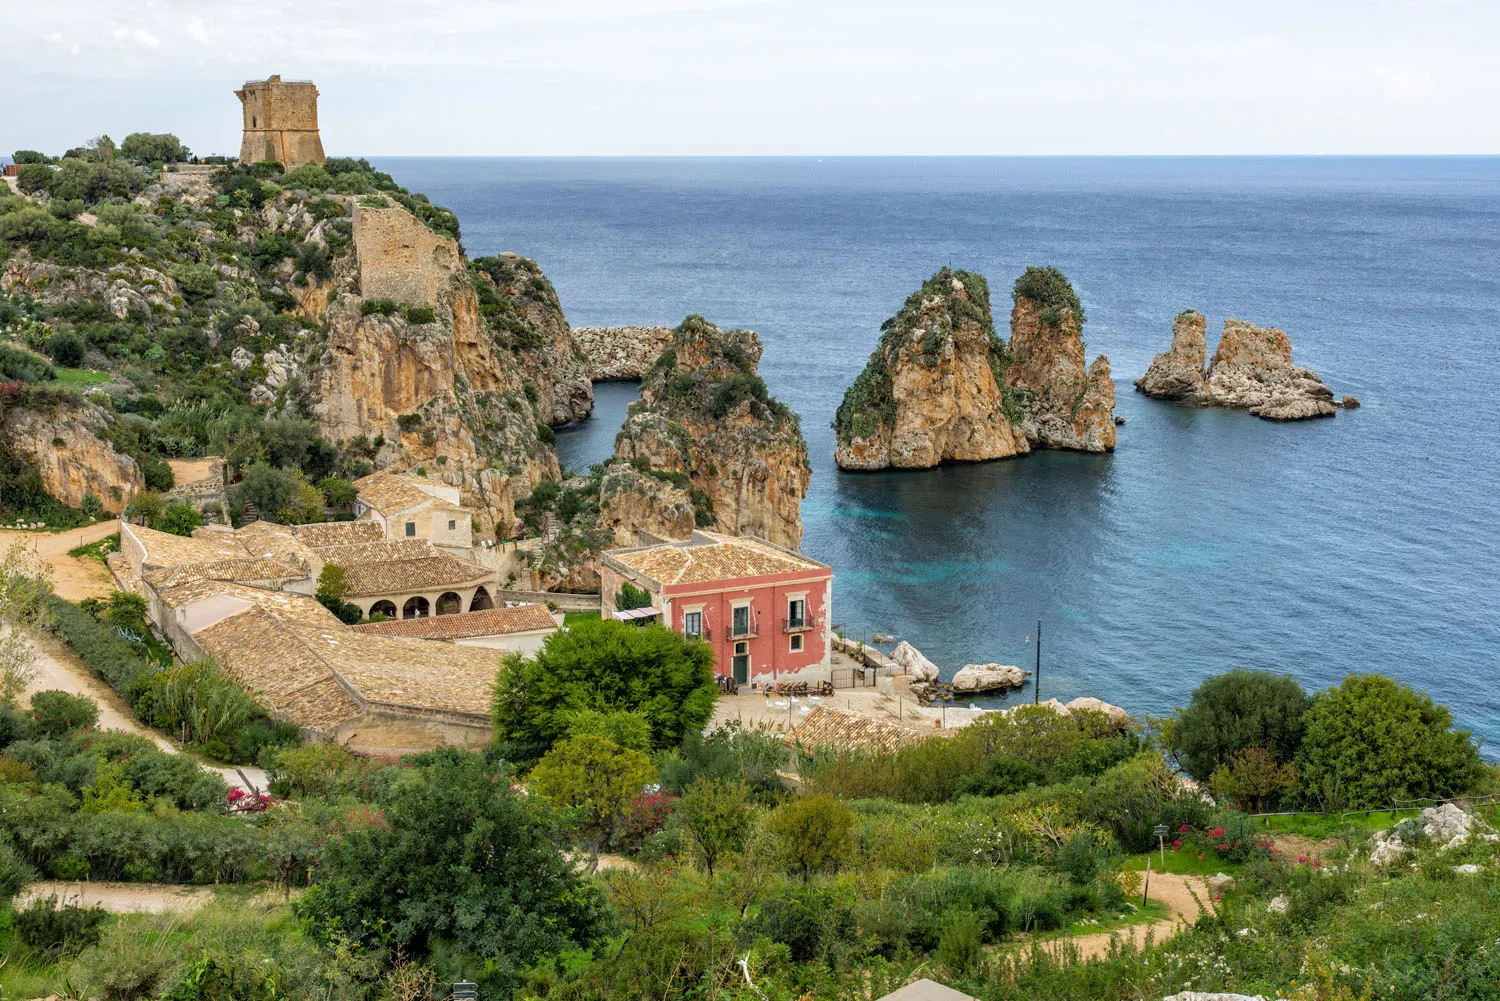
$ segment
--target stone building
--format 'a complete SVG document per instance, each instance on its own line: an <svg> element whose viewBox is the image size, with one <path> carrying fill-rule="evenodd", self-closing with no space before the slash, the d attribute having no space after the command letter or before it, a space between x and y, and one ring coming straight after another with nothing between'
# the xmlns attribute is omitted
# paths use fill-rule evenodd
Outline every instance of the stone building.
<svg viewBox="0 0 1500 1001"><path fill-rule="evenodd" d="M243 132L240 163L279 162L288 170L307 163L323 164L326 159L320 138L317 116L317 89L313 83L305 81L282 81L278 74L263 81L249 81L235 94L242 102Z"/></svg>
<svg viewBox="0 0 1500 1001"><path fill-rule="evenodd" d="M456 241L435 233L420 220L399 206L373 207L355 202L353 218L354 241L360 269L360 296L366 299L388 299L409 305L433 307L437 305L439 291L450 281L452 274L463 272L463 260Z"/></svg>

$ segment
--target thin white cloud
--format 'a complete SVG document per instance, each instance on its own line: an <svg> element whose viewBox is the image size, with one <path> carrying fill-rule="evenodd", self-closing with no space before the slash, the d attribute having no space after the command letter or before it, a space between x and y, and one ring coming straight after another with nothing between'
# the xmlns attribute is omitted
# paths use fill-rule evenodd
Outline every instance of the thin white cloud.
<svg viewBox="0 0 1500 1001"><path fill-rule="evenodd" d="M1432 95L1435 88L1434 75L1427 69L1410 70L1393 68L1385 65L1377 65L1374 69L1374 74L1386 96L1399 103L1409 105L1418 105L1426 103Z"/></svg>

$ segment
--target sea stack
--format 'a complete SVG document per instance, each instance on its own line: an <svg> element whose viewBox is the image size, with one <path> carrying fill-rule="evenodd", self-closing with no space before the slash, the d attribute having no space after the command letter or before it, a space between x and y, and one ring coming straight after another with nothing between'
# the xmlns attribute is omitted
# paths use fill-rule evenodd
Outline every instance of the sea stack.
<svg viewBox="0 0 1500 1001"><path fill-rule="evenodd" d="M798 420L788 407L770 395L756 368L763 349L754 331L724 330L694 314L673 330L670 341L642 380L641 399L631 405L616 444L616 460L632 465L647 478L687 491L697 527L738 535L754 535L793 550L800 548L802 529L800 506L812 474ZM601 522L610 525L618 538L632 529L665 538L680 537L683 525L681 496L651 483L652 497L643 497L622 478L602 497Z"/></svg>
<svg viewBox="0 0 1500 1001"><path fill-rule="evenodd" d="M1065 276L1050 268L1029 268L1015 284L1009 346L996 334L986 279L972 272L941 270L909 297L900 311L883 325L880 344L847 392L835 416L836 459L841 468L855 470L930 468L949 461L980 461L1026 454L1038 447L1104 452L1115 447L1114 394L1107 357L1101 356L1086 368L1082 336L1083 310Z"/></svg>
<svg viewBox="0 0 1500 1001"><path fill-rule="evenodd" d="M1206 321L1197 311L1180 312L1174 321L1172 349L1156 356L1145 374L1134 382L1137 389L1149 396L1199 405L1245 410L1264 419L1284 421L1334 416L1337 406L1332 392L1315 373L1292 363L1290 339L1284 330L1260 327L1234 318L1226 319L1218 348L1204 371Z"/></svg>

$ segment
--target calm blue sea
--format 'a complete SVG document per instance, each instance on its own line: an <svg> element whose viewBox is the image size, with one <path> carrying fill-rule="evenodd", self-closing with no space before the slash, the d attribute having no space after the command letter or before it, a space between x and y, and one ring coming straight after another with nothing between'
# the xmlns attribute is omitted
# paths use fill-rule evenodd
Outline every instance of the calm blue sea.
<svg viewBox="0 0 1500 1001"><path fill-rule="evenodd" d="M471 255L513 250L541 262L574 325L674 324L691 312L758 331L767 349L760 369L773 392L800 413L815 469L804 510L804 550L836 568L835 618L852 636L884 632L908 638L948 671L968 662L1032 663L1035 620L1044 619L1042 696L1094 695L1137 711L1168 711L1204 676L1238 665L1287 672L1318 688L1354 671L1381 671L1427 690L1490 744L1500 745L1500 587L1500 405L1500 158L383 159L378 166L458 213ZM844 390L876 343L879 326L919 283L944 264L988 275L1003 325L1011 281L1028 264L1055 263L1070 276L1088 311L1088 350L1109 354L1126 423L1113 456L1044 453L1017 460L910 473L842 474L834 467L829 422ZM1171 317L1189 306L1209 316L1211 349L1227 315L1287 329L1298 360L1365 405L1332 420L1280 426L1238 413L1186 409L1141 398L1130 383L1169 342ZM633 386L600 386L596 417L558 437L565 463L579 470L607 455Z"/></svg>

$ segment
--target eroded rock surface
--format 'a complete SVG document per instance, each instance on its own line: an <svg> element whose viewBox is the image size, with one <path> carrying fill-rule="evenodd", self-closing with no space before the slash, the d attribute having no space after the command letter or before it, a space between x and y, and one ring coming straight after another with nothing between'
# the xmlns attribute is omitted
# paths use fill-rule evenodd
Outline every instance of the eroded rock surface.
<svg viewBox="0 0 1500 1001"><path fill-rule="evenodd" d="M585 359L590 376L594 382L641 380L671 340L672 328L664 326L622 326L605 328L596 327L576 328L572 331L574 340Z"/></svg>
<svg viewBox="0 0 1500 1001"><path fill-rule="evenodd" d="M108 427L111 415L95 404L80 404L61 404L43 409L16 408L4 411L0 430L11 447L29 456L40 475L46 493L71 507L79 507L89 494L97 498L105 510L118 515L135 494L144 488L144 478L134 459L120 453L98 435Z"/></svg>
<svg viewBox="0 0 1500 1001"><path fill-rule="evenodd" d="M931 683L939 679L939 668L909 642L903 641L894 648L889 658L903 668L913 682Z"/></svg>
<svg viewBox="0 0 1500 1001"><path fill-rule="evenodd" d="M627 547L646 544L651 540L682 540L690 537L695 526L695 514L689 490L666 479L649 475L626 463L610 463L601 482L599 527L612 533L614 547Z"/></svg>
<svg viewBox="0 0 1500 1001"><path fill-rule="evenodd" d="M1154 357L1146 373L1135 381L1135 387L1148 396L1174 400L1197 399L1204 394L1205 372L1207 357L1205 316L1195 310L1187 310L1174 317L1171 349Z"/></svg>
<svg viewBox="0 0 1500 1001"><path fill-rule="evenodd" d="M1011 689L1022 687L1027 673L1014 666L994 664L970 664L961 668L951 680L950 685L954 693L976 693Z"/></svg>

